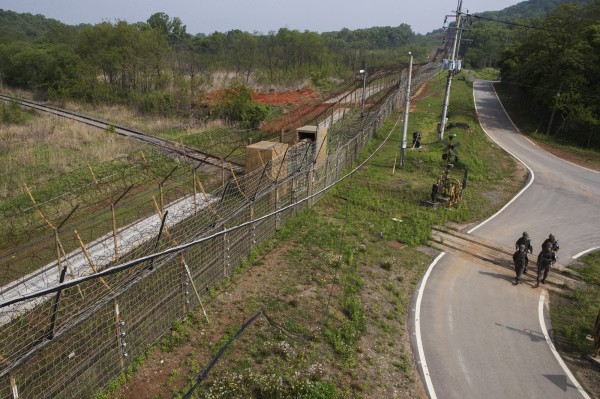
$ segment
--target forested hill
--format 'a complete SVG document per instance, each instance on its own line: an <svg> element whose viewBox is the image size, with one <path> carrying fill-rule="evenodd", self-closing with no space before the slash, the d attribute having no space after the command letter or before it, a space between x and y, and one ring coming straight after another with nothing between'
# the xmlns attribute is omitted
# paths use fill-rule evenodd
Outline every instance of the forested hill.
<svg viewBox="0 0 600 399"><path fill-rule="evenodd" d="M571 3L583 6L587 4L590 0L528 0L503 9L499 11L493 11L478 13L475 14L482 17L508 21L512 21L544 17L550 12L562 4Z"/></svg>
<svg viewBox="0 0 600 399"><path fill-rule="evenodd" d="M77 29L76 27L68 26L57 20L48 18L39 14L35 15L28 13L17 13L12 11L0 9L0 43L9 43L17 41L45 41L51 38L57 39L54 35L57 33Z"/></svg>
<svg viewBox="0 0 600 399"><path fill-rule="evenodd" d="M190 104L200 102L205 92L223 84L222 78L256 88L298 88L309 84L319 88L331 87L335 82L356 76L361 69L372 71L408 61L408 51L412 52L416 62L427 62L441 41L439 37L415 34L409 25L404 24L394 27L377 27L355 30L344 29L338 32L321 33L283 28L266 34L245 32L238 29L208 34L190 35L180 17L171 17L164 13L154 13L145 22L106 21L96 24L72 26L38 15L0 10L0 78L5 86L34 91L39 98L66 99L89 102L120 103L140 108L143 112L180 113L190 109Z"/></svg>

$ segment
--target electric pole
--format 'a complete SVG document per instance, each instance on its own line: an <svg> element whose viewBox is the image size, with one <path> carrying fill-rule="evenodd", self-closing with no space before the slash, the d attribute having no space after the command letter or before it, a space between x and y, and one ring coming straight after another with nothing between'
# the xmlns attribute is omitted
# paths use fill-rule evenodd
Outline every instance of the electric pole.
<svg viewBox="0 0 600 399"><path fill-rule="evenodd" d="M558 92L556 95L556 96L553 109L551 115L548 127L546 133L547 136L549 136L555 114L558 99L560 96L562 88L562 81L561 83Z"/></svg>
<svg viewBox="0 0 600 399"><path fill-rule="evenodd" d="M411 52L409 52L410 60L409 64L408 77L408 82L407 86L406 99L404 119L403 134L402 138L401 149L400 166L404 166L405 153L407 141L407 130L409 115L410 102L411 82L412 72L413 56Z"/></svg>
<svg viewBox="0 0 600 399"><path fill-rule="evenodd" d="M447 118L447 111L450 93L451 83L454 72L457 67L456 61L458 44L460 40L461 22L462 14L461 10L462 6L462 0L458 0L458 4L456 14L456 18L455 35L452 52L450 56L451 57L448 64L448 74L446 86L441 120L438 131L438 138L440 141L444 138L444 134Z"/></svg>

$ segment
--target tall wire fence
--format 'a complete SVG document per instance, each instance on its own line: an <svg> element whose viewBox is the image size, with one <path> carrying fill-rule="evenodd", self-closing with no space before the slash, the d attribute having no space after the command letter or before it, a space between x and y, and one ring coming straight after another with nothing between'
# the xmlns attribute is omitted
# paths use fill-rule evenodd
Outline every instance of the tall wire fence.
<svg viewBox="0 0 600 399"><path fill-rule="evenodd" d="M197 167L176 163L160 170L152 167L148 158L133 167L144 168L144 178L103 179L94 176L94 198L81 207L77 203L76 189L44 202L36 202L36 192L23 188L31 204L24 211L28 216L12 227L16 233L32 222L41 233L32 241L2 252L0 258L0 398L59 398L90 397L102 390L152 344L168 332L173 322L199 306L211 288L230 276L256 246L264 242L298 211L313 204L343 177L343 173L358 157L381 125L405 100L408 71L404 69L401 74L372 79L367 87L366 113L361 117L360 87L331 100L331 108L302 123L313 123L317 132L328 130L323 141L299 140L281 135L280 141L291 140L276 157L260 162L259 167L238 176L224 163L221 172L211 175L199 172ZM413 91L440 71L438 65L432 63L417 67L413 74Z"/></svg>

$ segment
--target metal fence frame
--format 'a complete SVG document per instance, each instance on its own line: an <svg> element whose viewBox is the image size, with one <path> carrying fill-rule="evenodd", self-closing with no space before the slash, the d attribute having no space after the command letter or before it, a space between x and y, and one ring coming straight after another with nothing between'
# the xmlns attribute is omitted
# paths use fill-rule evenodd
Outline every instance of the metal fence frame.
<svg viewBox="0 0 600 399"><path fill-rule="evenodd" d="M314 155L320 150L305 144L292 146L283 156L268 162L261 168L237 178L234 174L223 187L206 195L199 210L194 198L195 208L179 222L161 230L159 238L146 241L129 254L124 254L117 264L89 276L75 276L70 285L66 282L49 287L37 297L8 301L0 296L0 315L10 321L0 324L3 331L0 337L0 399L19 398L59 398L92 397L102 390L152 344L157 342L170 328L174 322L199 305L201 297L207 297L210 289L231 275L257 245L261 245L298 211L313 204L331 187L343 177L343 173L355 162L369 141L394 110L399 108L405 100L407 73L406 69L398 78L382 81L380 90L389 89L388 95L365 115L350 122L353 111L356 117L356 91L337 101L331 109L314 121L318 125L343 113L334 137L330 137L331 146L326 157L320 160ZM417 68L413 75L413 87L417 88L440 71L437 64L427 64ZM284 174L266 173L284 169L288 172ZM172 215L164 217L167 209L162 209L163 222ZM347 107L351 101L355 104L354 111Z"/></svg>

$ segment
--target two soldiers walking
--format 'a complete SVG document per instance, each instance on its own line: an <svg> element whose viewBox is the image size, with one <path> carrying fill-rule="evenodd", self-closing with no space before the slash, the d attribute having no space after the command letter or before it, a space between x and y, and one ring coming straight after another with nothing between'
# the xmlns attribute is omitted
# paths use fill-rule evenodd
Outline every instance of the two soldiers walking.
<svg viewBox="0 0 600 399"><path fill-rule="evenodd" d="M542 245L542 250L539 254L537 260L537 272L536 285L533 287L539 287L540 279L544 285L551 266L557 261L556 253L559 248L558 242L552 234L550 234L548 239L546 239ZM533 253L533 249L531 243L528 233L524 232L522 236L515 242L516 251L513 255L513 261L515 265L516 278L514 285L519 284L522 273L527 273L528 263L528 258L527 253Z"/></svg>

